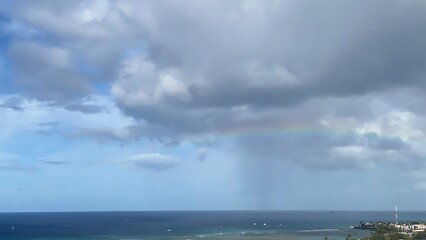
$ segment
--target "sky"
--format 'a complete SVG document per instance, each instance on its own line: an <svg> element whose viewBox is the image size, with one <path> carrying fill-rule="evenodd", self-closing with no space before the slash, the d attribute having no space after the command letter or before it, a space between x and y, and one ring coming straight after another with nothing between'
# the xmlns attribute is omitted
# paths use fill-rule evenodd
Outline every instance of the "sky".
<svg viewBox="0 0 426 240"><path fill-rule="evenodd" d="M4 0L0 5L0 211L212 210L393 210L396 203L400 210L425 210L426 180L426 1L402 0L313 1L305 0L262 1L258 0L189 0L51 1L43 0L19 1Z"/></svg>

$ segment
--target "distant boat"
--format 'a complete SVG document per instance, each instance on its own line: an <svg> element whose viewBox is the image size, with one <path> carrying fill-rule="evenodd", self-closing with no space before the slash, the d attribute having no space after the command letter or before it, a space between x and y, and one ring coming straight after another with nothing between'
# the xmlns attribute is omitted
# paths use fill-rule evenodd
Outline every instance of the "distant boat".
<svg viewBox="0 0 426 240"><path fill-rule="evenodd" d="M262 225L266 226L268 224L265 223Z"/></svg>
<svg viewBox="0 0 426 240"><path fill-rule="evenodd" d="M254 226L258 225L256 224L258 223L253 223Z"/></svg>
<svg viewBox="0 0 426 240"><path fill-rule="evenodd" d="M329 213L334 213L334 211L332 210L330 210Z"/></svg>
<svg viewBox="0 0 426 240"><path fill-rule="evenodd" d="M14 230L15 229L14 225L12 225L11 230Z"/></svg>

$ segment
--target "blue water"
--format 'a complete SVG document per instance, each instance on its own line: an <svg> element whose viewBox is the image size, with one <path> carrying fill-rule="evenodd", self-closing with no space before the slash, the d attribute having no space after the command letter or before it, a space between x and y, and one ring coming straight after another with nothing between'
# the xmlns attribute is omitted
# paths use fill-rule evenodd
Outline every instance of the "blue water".
<svg viewBox="0 0 426 240"><path fill-rule="evenodd" d="M38 239L61 240L118 239L202 239L318 239L322 239L327 236L331 239L342 239L349 234L359 238L367 236L369 232L351 229L350 226L356 226L361 221L394 221L394 212L364 212L336 211L331 213L327 211L193 211L183 212L83 212L61 213L0 213L0 240ZM426 220L426 212L402 212L398 214L400 220Z"/></svg>

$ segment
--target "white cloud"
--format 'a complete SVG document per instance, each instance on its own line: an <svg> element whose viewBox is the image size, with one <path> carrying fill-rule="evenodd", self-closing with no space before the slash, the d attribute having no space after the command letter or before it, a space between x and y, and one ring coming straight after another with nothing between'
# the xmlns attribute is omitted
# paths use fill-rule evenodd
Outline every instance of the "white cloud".
<svg viewBox="0 0 426 240"><path fill-rule="evenodd" d="M404 140L416 139L423 138L424 134L422 131L415 126L419 119L415 114L409 111L402 111L391 109L390 110L380 115L376 118L370 120L364 123L356 129L361 133L377 133L383 135L388 135L397 136Z"/></svg>
<svg viewBox="0 0 426 240"><path fill-rule="evenodd" d="M132 58L124 61L117 80L113 85L111 92L117 99L117 101L127 106L153 106L161 103L169 98L173 101L188 101L190 97L188 90L185 84L182 80L183 74L179 69L175 68L158 69L153 63L148 61L143 58Z"/></svg>
<svg viewBox="0 0 426 240"><path fill-rule="evenodd" d="M173 70L175 71L171 71L168 73L162 73L159 78L159 82L160 82L156 89L155 98L160 98L163 96L174 98L176 98L180 100L187 101L190 96L188 91L186 87L182 81L178 80L179 77L176 74L177 70Z"/></svg>
<svg viewBox="0 0 426 240"><path fill-rule="evenodd" d="M88 23L94 21L101 21L105 16L108 12L110 10L109 1L99 0L94 0L96 1L92 1L84 2L80 3L80 10L75 12L76 16L76 18L81 20L84 23Z"/></svg>
<svg viewBox="0 0 426 240"><path fill-rule="evenodd" d="M245 76L248 86L255 87L280 87L284 86L293 87L297 85L302 83L300 80L286 68L279 64L275 63L267 65L265 62L259 59L255 59L257 60L249 61L242 66L242 71L245 72Z"/></svg>

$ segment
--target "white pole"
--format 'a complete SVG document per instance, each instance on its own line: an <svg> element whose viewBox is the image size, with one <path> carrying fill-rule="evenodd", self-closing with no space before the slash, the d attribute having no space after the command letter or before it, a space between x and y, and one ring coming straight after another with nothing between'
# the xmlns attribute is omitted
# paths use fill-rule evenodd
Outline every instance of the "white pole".
<svg viewBox="0 0 426 240"><path fill-rule="evenodd" d="M398 223L398 209L396 204L395 206L395 219L397 225Z"/></svg>

